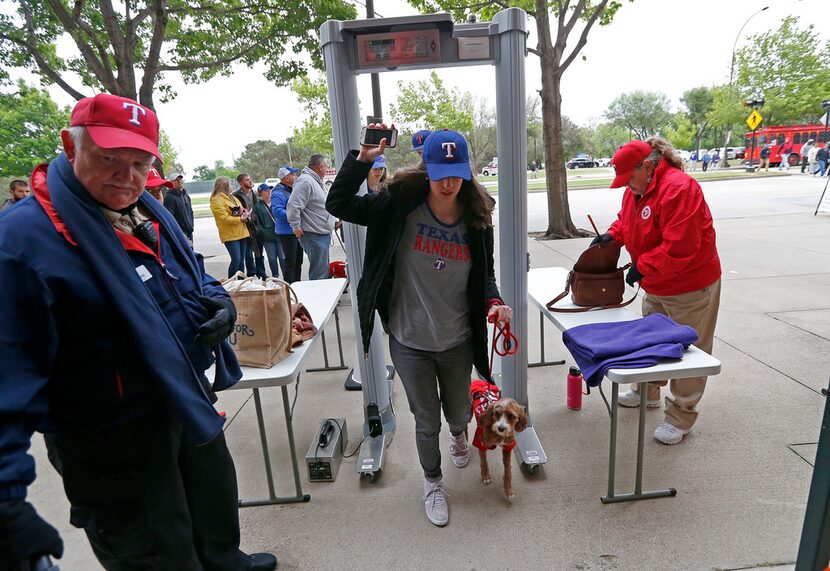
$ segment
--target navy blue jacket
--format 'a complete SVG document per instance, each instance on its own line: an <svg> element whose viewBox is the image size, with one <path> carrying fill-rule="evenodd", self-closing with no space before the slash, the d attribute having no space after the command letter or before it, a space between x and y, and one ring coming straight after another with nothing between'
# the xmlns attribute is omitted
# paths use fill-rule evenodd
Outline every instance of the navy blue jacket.
<svg viewBox="0 0 830 571"><path fill-rule="evenodd" d="M198 296L227 297L220 284L204 272L202 261L188 245L178 225L165 208L145 192L139 200L158 222L159 248L158 256L129 235L117 233L75 177L64 154L48 166L37 167L32 177L33 195L0 215L0 435L0 502L25 497L27 487L35 478L33 458L27 454L33 432L64 432L100 430L152 413L165 412L180 421L187 436L197 443L208 442L220 432L224 421L212 406L205 371L215 361L217 373L212 390L230 387L242 374L227 342L209 349L193 343L198 327L209 318Z"/></svg>
<svg viewBox="0 0 830 571"><path fill-rule="evenodd" d="M186 237L191 240L193 239L194 221L194 217L191 199L184 188L180 190L172 189L168 190L164 198L163 204L170 212L179 225Z"/></svg>

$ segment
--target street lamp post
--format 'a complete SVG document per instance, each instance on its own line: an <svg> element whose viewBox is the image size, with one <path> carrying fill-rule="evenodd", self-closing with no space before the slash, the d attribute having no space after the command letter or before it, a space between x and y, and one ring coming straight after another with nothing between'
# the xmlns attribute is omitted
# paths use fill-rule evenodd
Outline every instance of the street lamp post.
<svg viewBox="0 0 830 571"><path fill-rule="evenodd" d="M753 17L760 13L767 10L770 6L766 6L755 12L744 22L736 36L731 56L730 77L729 83L730 93L731 95L733 91L733 85L734 71L736 48L742 32L745 27ZM727 159L728 155L727 149L732 133L731 127L728 127L721 160L721 166L725 167L729 166Z"/></svg>

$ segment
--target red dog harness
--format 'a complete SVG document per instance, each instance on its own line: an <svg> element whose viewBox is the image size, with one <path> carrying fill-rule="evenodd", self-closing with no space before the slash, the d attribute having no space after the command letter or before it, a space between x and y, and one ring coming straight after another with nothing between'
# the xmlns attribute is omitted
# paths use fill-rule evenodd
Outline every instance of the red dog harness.
<svg viewBox="0 0 830 571"><path fill-rule="evenodd" d="M491 404L500 400L500 392L498 386L483 380L474 380L471 384L471 396L473 400L473 412L477 422L480 417L488 408ZM490 446L485 445L483 438L483 434L484 430L482 426L478 425L474 434L473 445L480 450L496 449L496 445ZM510 452L515 446L515 439L512 444L502 447Z"/></svg>

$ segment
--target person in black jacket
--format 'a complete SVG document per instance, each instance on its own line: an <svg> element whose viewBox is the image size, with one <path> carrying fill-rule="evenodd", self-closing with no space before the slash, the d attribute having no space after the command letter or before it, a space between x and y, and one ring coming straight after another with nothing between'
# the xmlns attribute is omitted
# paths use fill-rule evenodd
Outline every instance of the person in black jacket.
<svg viewBox="0 0 830 571"><path fill-rule="evenodd" d="M193 242L194 217L191 200L184 187L183 179L183 175L179 173L171 173L169 180L173 183L173 188L169 190L164 198L163 204L171 213L192 246Z"/></svg>
<svg viewBox="0 0 830 571"><path fill-rule="evenodd" d="M426 515L433 524L443 527L448 521L448 506L442 480L439 440L442 408L451 432L450 456L457 467L466 466L470 452L465 432L471 416L470 375L473 364L482 378L492 382L488 361L486 321L510 322L512 311L501 299L494 274L492 213L495 202L471 174L466 139L456 131L442 130L429 134L423 145L423 162L419 167L400 170L380 187L379 193L356 196L375 160L385 150L386 140L377 147L363 146L347 156L329 192L326 208L344 221L367 226L365 264L357 292L363 348L367 353L376 309L388 334L392 359L400 375L416 425L416 444L425 479L424 496Z"/></svg>

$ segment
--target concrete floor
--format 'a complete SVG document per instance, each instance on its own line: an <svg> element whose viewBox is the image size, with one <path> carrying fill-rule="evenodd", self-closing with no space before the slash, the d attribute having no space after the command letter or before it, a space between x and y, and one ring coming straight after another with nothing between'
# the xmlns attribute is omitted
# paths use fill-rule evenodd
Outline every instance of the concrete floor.
<svg viewBox="0 0 830 571"><path fill-rule="evenodd" d="M335 483L310 483L303 472L303 488L313 496L309 503L240 509L243 550L273 550L284 567L306 569L480 569L677 570L791 569L797 553L824 400L820 393L830 369L830 211L812 215L825 181L795 174L788 177L706 183L703 188L715 218L724 279L714 353L724 363L721 375L710 379L695 430L678 446L664 447L649 436L661 419L660 410L647 411L645 487L676 486L677 497L610 505L600 504L607 475L608 419L601 397L593 391L579 413L565 408L566 365L528 369L528 390L533 422L550 462L530 477L514 466L515 501L507 502L500 490L501 467L494 453L491 464L497 484L486 487L479 480L475 457L467 468L457 469L444 458L445 483L450 495L451 522L445 529L434 528L422 513L422 480L414 444L414 424L399 384L393 392L398 428L388 448L383 473L373 484L357 477L354 458L343 461ZM362 419L362 394L343 391L344 371L302 374L293 418L298 452L303 457L322 417L344 416L349 424L349 451L357 445ZM227 391L217 403L232 419L225 430L237 467L241 497L265 496L266 488L252 399L249 391ZM42 437L34 438L32 450L40 470L29 496L42 515L59 528L66 544L63 571L99 569L82 533L68 525L68 507L59 479L46 460ZM292 492L292 480L279 390L262 391L279 494ZM570 193L571 212L578 226L589 227L585 214L591 214L602 231L617 214L620 191L584 190ZM616 484L620 492L633 485L637 411L621 410ZM533 267L569 266L588 243L585 239L528 243ZM209 218L197 222L196 246L206 255L209 272L222 277L228 260ZM545 194L529 194L529 230L543 230L546 219ZM347 295L341 306L345 363L353 363L354 341ZM571 361L552 325L546 328L546 357ZM530 359L539 356L538 313L530 309ZM309 360L309 366L322 366L321 351ZM332 257L344 257L339 245L334 243Z"/></svg>

